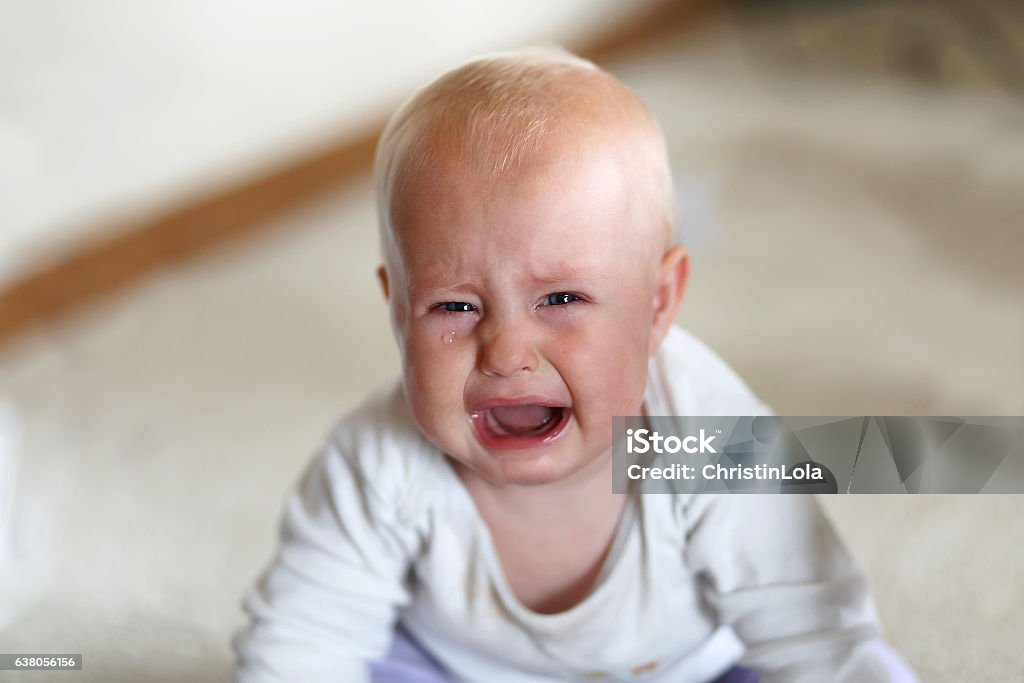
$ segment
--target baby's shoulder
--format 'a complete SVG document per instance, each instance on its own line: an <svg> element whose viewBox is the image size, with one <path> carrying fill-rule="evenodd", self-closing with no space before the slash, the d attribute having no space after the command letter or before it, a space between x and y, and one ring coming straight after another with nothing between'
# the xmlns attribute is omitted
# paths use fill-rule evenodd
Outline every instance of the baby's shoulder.
<svg viewBox="0 0 1024 683"><path fill-rule="evenodd" d="M648 381L647 408L655 415L754 415L771 414L770 410L727 363L703 342L679 327L672 326L652 362Z"/></svg>
<svg viewBox="0 0 1024 683"><path fill-rule="evenodd" d="M454 477L442 453L422 435L406 406L400 382L395 381L376 390L351 411L338 420L329 433L323 455L328 462L327 471L352 479L363 491L379 501L401 506L406 514L414 514L427 503L426 494L443 488Z"/></svg>

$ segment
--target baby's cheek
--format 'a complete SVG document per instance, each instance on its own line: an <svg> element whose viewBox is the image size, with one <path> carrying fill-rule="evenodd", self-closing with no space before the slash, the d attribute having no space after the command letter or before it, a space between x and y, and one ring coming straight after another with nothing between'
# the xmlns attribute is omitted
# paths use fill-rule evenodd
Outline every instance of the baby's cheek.
<svg viewBox="0 0 1024 683"><path fill-rule="evenodd" d="M473 351L465 338L459 339L457 330L454 339L450 330L442 336L440 330L418 329L415 335L410 335L406 349L404 370L408 391L415 392L415 400L419 403L428 403L427 409L438 411L462 410L464 389L473 364Z"/></svg>
<svg viewBox="0 0 1024 683"><path fill-rule="evenodd" d="M590 334L588 339L580 339L576 348L589 350L576 355L576 373L581 385L574 393L584 405L589 405L594 413L591 417L610 424L609 418L616 415L631 415L637 413L646 383L647 368L646 337L629 333L629 329L616 329L611 325Z"/></svg>
<svg viewBox="0 0 1024 683"><path fill-rule="evenodd" d="M411 404L415 404L414 410L421 410L423 405L428 405L436 400L438 394L442 389L442 383L443 373L439 373L434 363L430 362L431 351L416 336L411 336L408 340L403 355L403 376L407 395Z"/></svg>
<svg viewBox="0 0 1024 683"><path fill-rule="evenodd" d="M646 383L646 363L641 368L635 365L631 367L621 367L608 382L606 389L609 400L608 412L610 416L619 416L634 415L639 412Z"/></svg>
<svg viewBox="0 0 1024 683"><path fill-rule="evenodd" d="M450 344L455 341L468 339L479 320L478 314L474 312L454 312L434 311L424 318L419 328L420 333L426 337L428 341L432 339L441 344Z"/></svg>

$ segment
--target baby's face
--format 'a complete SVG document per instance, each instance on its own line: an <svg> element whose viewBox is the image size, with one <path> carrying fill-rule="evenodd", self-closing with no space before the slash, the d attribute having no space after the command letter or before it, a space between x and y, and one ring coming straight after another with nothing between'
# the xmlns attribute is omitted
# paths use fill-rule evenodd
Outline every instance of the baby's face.
<svg viewBox="0 0 1024 683"><path fill-rule="evenodd" d="M664 238L631 183L627 165L610 153L595 152L584 158L547 154L491 184L447 160L402 180L403 191L390 204L396 246L386 273L393 327L401 351L406 399L420 429L444 452L493 484L540 484L567 479L608 455L612 439L611 416L637 414L644 392L648 360L674 316L685 275L685 253L679 248L663 257Z"/></svg>

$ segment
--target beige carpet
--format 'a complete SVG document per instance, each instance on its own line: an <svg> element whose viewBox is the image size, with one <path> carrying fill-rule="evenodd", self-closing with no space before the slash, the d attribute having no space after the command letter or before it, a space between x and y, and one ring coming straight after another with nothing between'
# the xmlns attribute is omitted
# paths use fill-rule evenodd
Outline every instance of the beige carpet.
<svg viewBox="0 0 1024 683"><path fill-rule="evenodd" d="M969 46L956 69L927 84L868 59L852 63L846 48L855 37L829 41L831 23L753 29L729 17L697 40L667 41L612 67L647 97L669 134L695 270L680 320L732 362L762 396L782 414L1024 414L1024 199L1024 118L1020 100L971 64ZM287 228L163 274L132 292L0 351L0 393L14 401L25 422L19 519L56 519L60 542L49 544L45 523L22 540L22 555L37 554L51 571L41 581L17 583L10 570L0 585L0 608L9 612L38 586L40 598L0 632L0 652L82 652L86 668L68 680L142 683L225 680L230 670L229 636L241 623L240 598L270 555L283 495L334 418L398 366L373 272L377 260L369 181L286 218ZM1024 496L854 497L832 497L822 502L873 580L888 636L927 681L1024 681L1024 544ZM846 22L869 37L880 31L871 15ZM8 674L2 680L37 681L39 674Z"/></svg>

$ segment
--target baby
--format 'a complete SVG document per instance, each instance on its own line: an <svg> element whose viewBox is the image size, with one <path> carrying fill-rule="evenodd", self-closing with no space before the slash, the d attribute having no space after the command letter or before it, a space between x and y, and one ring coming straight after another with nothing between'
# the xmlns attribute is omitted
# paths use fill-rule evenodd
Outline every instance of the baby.
<svg viewBox="0 0 1024 683"><path fill-rule="evenodd" d="M657 123L627 87L593 65L558 49L530 49L478 58L440 77L416 93L392 118L379 143L375 172L384 263L379 272L402 362L402 378L341 420L287 502L279 554L245 603L253 624L237 638L237 680L318 682L453 681L536 683L548 681L653 681L667 683L914 680L896 655L881 642L867 584L809 496L619 495L612 494L612 417L627 415L754 415L768 412L736 375L704 345L672 325L688 278L688 253L674 242L674 206L665 145Z"/></svg>

